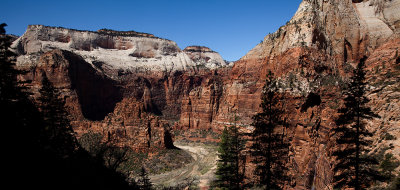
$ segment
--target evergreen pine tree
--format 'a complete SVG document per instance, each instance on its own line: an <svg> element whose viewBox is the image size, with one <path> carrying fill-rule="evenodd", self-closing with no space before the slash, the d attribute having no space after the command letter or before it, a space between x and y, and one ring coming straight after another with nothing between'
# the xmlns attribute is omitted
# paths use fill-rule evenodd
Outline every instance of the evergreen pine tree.
<svg viewBox="0 0 400 190"><path fill-rule="evenodd" d="M229 182L233 175L233 173L231 173L231 166L228 160L230 160L229 155L229 138L230 138L228 130L226 126L225 127L220 138L221 142L219 143L218 154L218 159L216 175L216 179L214 182L214 186L223 189L228 189L230 184L229 183Z"/></svg>
<svg viewBox="0 0 400 190"><path fill-rule="evenodd" d="M241 186L244 178L244 174L241 170L240 163L242 159L241 152L244 148L244 142L241 138L238 129L237 125L236 127L237 118L235 115L235 124L229 127L225 127L223 132L221 136L221 140L218 151L218 158L219 158L217 166L216 177L217 178L214 182L214 186L223 189L242 189Z"/></svg>
<svg viewBox="0 0 400 190"><path fill-rule="evenodd" d="M235 114L234 119L234 125L232 125L228 128L231 135L230 142L231 140L231 151L233 163L233 169L234 176L231 183L233 188L231 189L242 189L242 185L244 178L245 172L244 174L245 168L245 158L243 154L242 156L242 151L244 150L245 146L245 142L242 138L242 134L239 131L239 129L237 125L238 118Z"/></svg>
<svg viewBox="0 0 400 190"><path fill-rule="evenodd" d="M68 114L65 108L65 102L61 98L59 90L55 89L45 73L43 71L42 87L39 91L41 96L38 98L40 113L41 111L44 122L44 125L40 134L44 136L43 140L49 142L43 142L43 144L48 144L52 151L56 151L54 153L64 156L73 155L74 150L78 148L78 144L73 134L73 131L68 118Z"/></svg>
<svg viewBox="0 0 400 190"><path fill-rule="evenodd" d="M4 27L8 25L4 23L0 25L0 116L2 123L2 128L4 136L1 140L6 146L4 146L5 151L4 155L5 163L13 167L4 167L7 169L3 172L7 178L4 181L11 184L19 184L22 177L22 171L25 171L23 175L29 175L31 171L37 169L34 155L38 154L40 148L38 137L40 133L37 129L41 126L41 119L38 111L29 98L29 94L23 86L24 83L18 82L17 77L23 73L15 68L15 54L9 50L11 43L11 38L7 35ZM25 183L31 183L35 181L34 175L32 178L25 179Z"/></svg>
<svg viewBox="0 0 400 190"><path fill-rule="evenodd" d="M263 112L256 114L253 118L253 125L255 128L252 134L252 139L251 154L254 158L253 162L256 166L254 174L259 177L259 184L265 186L266 189L281 189L288 180L286 164L288 159L289 144L283 130L279 133L279 128L285 129L286 123L284 118L283 95L279 93L276 81L272 73L270 71L267 76L266 83L263 90L261 107Z"/></svg>
<svg viewBox="0 0 400 190"><path fill-rule="evenodd" d="M8 165L4 171L6 185L18 189L25 189L40 188L44 189L73 188L81 188L96 189L103 188L128 189L136 187L134 183L129 187L123 176L116 172L107 168L93 160L88 153L78 148L70 126L63 106L63 102L58 97L59 92L53 88L49 81L43 81L45 87L41 89L43 94L41 97L44 103L41 109L41 113L30 98L26 88L22 86L27 82L18 82L17 76L25 73L15 69L15 56L9 49L11 42L11 38L5 34L5 28L6 24L0 24L0 116L4 127L2 128L5 135L2 141L4 141L6 152L3 157ZM56 117L50 114L61 114ZM51 101L55 105L49 105Z"/></svg>
<svg viewBox="0 0 400 190"><path fill-rule="evenodd" d="M153 189L152 184L144 167L142 167L139 177L138 181L137 182L137 187L141 190L149 190Z"/></svg>
<svg viewBox="0 0 400 190"><path fill-rule="evenodd" d="M0 25L0 104L2 108L13 108L14 105L9 104L15 104L19 97L21 97L21 88L17 81L17 77L20 72L14 68L15 66L15 61L14 54L9 49L11 42L10 37L6 35L4 27L8 25L4 23Z"/></svg>
<svg viewBox="0 0 400 190"><path fill-rule="evenodd" d="M4 117L3 122L8 120L14 120L9 123L15 126L26 127L29 119L31 119L28 116L24 115L27 110L31 111L32 105L28 97L29 94L26 92L26 88L23 87L23 83L17 81L17 76L23 73L15 68L15 54L9 50L12 41L11 40L10 36L6 35L4 27L8 25L4 23L0 25L0 106L2 110L1 116Z"/></svg>
<svg viewBox="0 0 400 190"><path fill-rule="evenodd" d="M336 126L333 130L339 148L332 153L337 158L337 162L334 168L334 188L353 188L356 190L364 189L370 186L375 180L379 179L378 172L374 169L378 162L371 156L367 155L371 141L366 138L373 136L372 135L365 126L365 120L368 120L379 117L379 116L372 112L370 108L366 105L369 101L365 94L365 89L366 85L364 67L366 56L360 60L360 61L356 69L354 69L350 82L342 92L344 96L344 106L338 110L339 116L336 120Z"/></svg>

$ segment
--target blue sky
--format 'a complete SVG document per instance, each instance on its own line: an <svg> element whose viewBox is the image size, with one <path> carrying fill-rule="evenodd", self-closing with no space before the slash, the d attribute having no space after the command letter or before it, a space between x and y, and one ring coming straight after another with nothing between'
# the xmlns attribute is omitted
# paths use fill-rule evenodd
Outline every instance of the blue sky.
<svg viewBox="0 0 400 190"><path fill-rule="evenodd" d="M191 45L199 45L206 46L220 53L224 59L232 61L239 59L255 46L268 34L276 31L281 26L291 19L300 4L301 0L274 1L270 0L145 0L117 0L109 1L99 0L95 1L83 0L70 0L66 1L48 0L0 0L0 23L4 22L8 24L7 33L19 35L23 34L28 24L39 24L51 26L56 26L84 30L97 30L103 28L118 30L132 30L149 33L175 41L181 49Z"/></svg>

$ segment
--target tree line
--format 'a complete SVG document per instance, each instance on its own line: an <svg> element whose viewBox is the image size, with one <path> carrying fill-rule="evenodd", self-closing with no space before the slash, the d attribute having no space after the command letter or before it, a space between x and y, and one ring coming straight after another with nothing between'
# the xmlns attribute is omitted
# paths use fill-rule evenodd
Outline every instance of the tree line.
<svg viewBox="0 0 400 190"><path fill-rule="evenodd" d="M222 134L218 152L219 157L216 174L216 179L212 187L216 189L244 189L257 187L262 189L273 190L285 189L291 186L292 177L288 169L289 159L290 138L286 132L289 126L286 113L291 111L286 109L284 93L279 92L277 82L272 72L268 72L261 96L262 102L260 106L262 111L254 116L252 125L255 129L249 134L239 133L236 124L225 128ZM343 106L337 110L338 115L335 119L335 126L330 133L337 145L332 152L335 163L333 163L333 180L327 189L353 189L357 190L366 189L380 189L384 188L389 190L400 189L400 174L395 175L395 170L400 164L391 154L386 154L381 162L375 157L370 154L372 142L369 138L373 135L366 127L366 121L380 117L366 104L370 101L366 96L365 66L366 56L359 61L356 68L352 71L352 75L348 83L342 88ZM246 152L250 155L252 164L254 169L251 180L245 180L246 161L240 162ZM381 182L386 182L386 186L377 186ZM244 146L246 140L249 148Z"/></svg>

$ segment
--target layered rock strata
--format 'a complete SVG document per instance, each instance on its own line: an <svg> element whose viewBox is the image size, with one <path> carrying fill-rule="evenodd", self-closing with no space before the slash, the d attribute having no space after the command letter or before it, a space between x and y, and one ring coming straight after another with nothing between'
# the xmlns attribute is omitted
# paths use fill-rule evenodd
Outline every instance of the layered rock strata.
<svg viewBox="0 0 400 190"><path fill-rule="evenodd" d="M193 52L181 51L174 41L159 38L149 34L131 31L123 32L103 29L96 32L75 30L56 27L49 27L38 25L30 25L24 35L15 40L12 47L17 54L17 66L21 69L29 71L21 80L32 80L31 88L36 98L41 85L41 79L45 73L51 82L61 91L66 100L71 119L78 136L90 131L99 132L108 140L112 139L121 146L128 146L137 151L148 151L173 147L170 125L180 118L182 100L194 88L204 80L203 75L208 75L210 69L214 69L227 65L219 54L209 49L207 56L212 58L207 62L191 57Z"/></svg>
<svg viewBox="0 0 400 190"><path fill-rule="evenodd" d="M335 126L334 120L337 110L341 105L340 86L347 81L351 71L361 57L368 56L367 65L369 70L366 76L369 90L370 107L382 117L368 122L368 126L375 134L373 138L374 143L373 147L391 147L386 153L393 153L398 158L400 137L398 102L397 103L399 76L398 67L399 53L399 29L396 23L400 18L399 13L399 1L334 1L304 0L293 18L276 32L265 37L265 39L240 60L236 62L229 76L231 81L226 86L237 86L235 91L230 88L231 92L227 91L221 99L225 102L229 102L225 108L220 106L219 110L236 110L241 118L242 124L251 130L251 116L259 109L255 106L260 103L261 88L268 70L272 71L278 79L281 92L286 93L290 125L288 133L291 139L291 159L289 167L294 177L286 189L330 189L332 178L332 166L335 162L330 153L336 146L330 134L330 130ZM228 119L222 114L218 114L216 124ZM307 105L314 99L319 99L318 103ZM389 134L395 138L384 138Z"/></svg>
<svg viewBox="0 0 400 190"><path fill-rule="evenodd" d="M211 50L210 48L202 46L188 46L183 50L189 57L191 59L196 63L197 63L197 66L203 66L209 68L213 68L213 69L222 67L230 65L228 64L230 63L226 61L216 52Z"/></svg>

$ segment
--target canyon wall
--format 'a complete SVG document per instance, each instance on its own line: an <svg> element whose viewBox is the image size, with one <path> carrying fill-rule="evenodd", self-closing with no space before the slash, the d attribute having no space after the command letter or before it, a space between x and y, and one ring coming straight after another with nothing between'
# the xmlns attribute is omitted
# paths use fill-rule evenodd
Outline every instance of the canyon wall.
<svg viewBox="0 0 400 190"><path fill-rule="evenodd" d="M368 96L371 100L370 107L382 117L368 122L368 127L374 133L373 142L374 151L384 147L390 147L385 153L393 153L398 160L400 155L399 90L399 47L400 32L398 23L399 19L400 1L373 1L303 0L293 18L275 32L265 37L263 41L237 62L227 74L218 76L222 83L215 79L202 84L200 88L195 88L183 102L183 107L180 122L180 128L194 128L220 130L226 125L232 124L234 114L240 118L239 124L244 130L251 131L252 116L259 111L260 98L266 74L270 70L274 73L278 80L280 91L286 94L286 104L290 127L288 132L291 140L291 155L290 168L294 178L286 188L290 189L327 189L331 187L333 159L330 152L336 147L329 131L335 126L334 120L337 110L342 104L342 96L340 92L340 87L347 82L353 68L363 56L368 56L367 67ZM387 135L396 137L390 140L386 139ZM248 172L251 175L251 166Z"/></svg>
<svg viewBox="0 0 400 190"><path fill-rule="evenodd" d="M392 153L399 159L400 147L399 99L399 78L400 71L398 65L400 44L398 20L400 19L399 10L400 1L334 1L304 0L293 18L276 32L265 37L263 41L254 48L240 60L236 62L230 73L226 87L227 91L223 94L220 110L226 113L217 114L215 124L228 122L226 115L231 110L237 111L243 125L251 127L251 117L258 110L257 106L260 102L261 89L268 70L272 71L278 79L281 92L287 94L287 111L289 115L290 128L288 132L291 140L291 155L290 168L294 178L286 188L291 189L327 189L331 188L333 158L329 155L336 145L330 135L330 131L335 125L334 121L337 109L342 105L340 86L346 82L352 70L362 56L368 56L367 67L368 96L371 100L370 107L382 117L368 122L368 127L374 132L373 143L374 150L384 147L391 147L386 153ZM383 137L388 134L393 135L395 139L387 140ZM306 105L316 100L316 104Z"/></svg>
<svg viewBox="0 0 400 190"><path fill-rule="evenodd" d="M173 138L170 125L180 118L182 100L194 88L205 80L203 75L208 75L210 68L228 67L227 63L223 60L219 54L207 48L207 51L181 51L174 41L159 38L149 34L131 31L123 32L103 29L96 32L75 30L56 27L49 27L38 25L30 25L24 35L14 41L12 48L18 54L17 65L19 69L28 71L26 75L22 76L20 80L31 80L30 88L34 94L33 98L37 98L43 75L47 75L56 88L60 89L67 103L67 108L70 114L74 130L79 136L90 131L102 133L105 139L112 140L121 146L128 146L135 150L147 152L157 149L172 148Z"/></svg>

